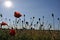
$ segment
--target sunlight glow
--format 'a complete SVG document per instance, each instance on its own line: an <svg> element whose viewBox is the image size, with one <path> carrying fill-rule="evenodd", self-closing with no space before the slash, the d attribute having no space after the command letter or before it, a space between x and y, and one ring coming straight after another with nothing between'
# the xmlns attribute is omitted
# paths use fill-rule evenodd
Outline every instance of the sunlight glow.
<svg viewBox="0 0 60 40"><path fill-rule="evenodd" d="M12 2L10 1L5 1L4 5L9 8L12 7Z"/></svg>

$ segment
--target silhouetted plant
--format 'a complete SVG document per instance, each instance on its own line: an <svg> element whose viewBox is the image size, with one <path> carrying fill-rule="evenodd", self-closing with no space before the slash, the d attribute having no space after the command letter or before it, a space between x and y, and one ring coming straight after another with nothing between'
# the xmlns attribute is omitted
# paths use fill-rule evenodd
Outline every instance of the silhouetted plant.
<svg viewBox="0 0 60 40"><path fill-rule="evenodd" d="M41 31L41 20L40 22L41 19L39 17L39 28Z"/></svg>
<svg viewBox="0 0 60 40"><path fill-rule="evenodd" d="M57 17L58 23L58 29L59 31L60 23L60 19L58 18Z"/></svg>
<svg viewBox="0 0 60 40"><path fill-rule="evenodd" d="M18 22L21 27L21 19L19 18Z"/></svg>
<svg viewBox="0 0 60 40"><path fill-rule="evenodd" d="M30 25L28 24L30 23L26 22L26 28Z"/></svg>
<svg viewBox="0 0 60 40"><path fill-rule="evenodd" d="M15 27L14 20L13 22L13 27Z"/></svg>
<svg viewBox="0 0 60 40"><path fill-rule="evenodd" d="M40 30L42 30L43 24L40 25Z"/></svg>
<svg viewBox="0 0 60 40"><path fill-rule="evenodd" d="M37 20L37 25L39 23Z"/></svg>
<svg viewBox="0 0 60 40"><path fill-rule="evenodd" d="M18 25L19 21L19 19L17 22Z"/></svg>
<svg viewBox="0 0 60 40"><path fill-rule="evenodd" d="M31 22L32 18L30 18L30 22L29 29L31 29L32 23Z"/></svg>
<svg viewBox="0 0 60 40"><path fill-rule="evenodd" d="M34 24L34 29L36 26L36 24Z"/></svg>
<svg viewBox="0 0 60 40"><path fill-rule="evenodd" d="M53 27L51 26L53 25L49 24L49 30Z"/></svg>
<svg viewBox="0 0 60 40"><path fill-rule="evenodd" d="M40 22L40 26L39 28L41 31L43 26L44 28L44 16L42 17L43 19L42 25ZM40 20L40 19L39 18L39 20Z"/></svg>
<svg viewBox="0 0 60 40"><path fill-rule="evenodd" d="M26 28L24 26L24 21L22 19L22 27L25 31Z"/></svg>
<svg viewBox="0 0 60 40"><path fill-rule="evenodd" d="M31 26L34 26L33 25L33 24L35 17L32 18ZM30 28L33 29L32 27Z"/></svg>
<svg viewBox="0 0 60 40"><path fill-rule="evenodd" d="M17 27L17 18L21 17L23 15L18 12L16 10L14 13L14 17L16 18L15 20L15 24Z"/></svg>
<svg viewBox="0 0 60 40"><path fill-rule="evenodd" d="M23 26L23 19L22 21L22 28Z"/></svg>
<svg viewBox="0 0 60 40"><path fill-rule="evenodd" d="M35 18L34 16L33 19Z"/></svg>
<svg viewBox="0 0 60 40"><path fill-rule="evenodd" d="M52 12L53 23L53 27L55 30L55 25L54 18L54 14Z"/></svg>
<svg viewBox="0 0 60 40"><path fill-rule="evenodd" d="M39 24L38 20L36 24L37 26L36 27L38 28L38 22Z"/></svg>
<svg viewBox="0 0 60 40"><path fill-rule="evenodd" d="M43 26L42 26L44 30L44 16L43 15L43 20L42 24Z"/></svg>
<svg viewBox="0 0 60 40"><path fill-rule="evenodd" d="M1 13L0 16L1 17L3 17Z"/></svg>
<svg viewBox="0 0 60 40"><path fill-rule="evenodd" d="M32 30L33 28L32 27L35 17L31 17L33 18L29 18L32 20L30 26Z"/></svg>
<svg viewBox="0 0 60 40"><path fill-rule="evenodd" d="M26 27L25 20L25 13L24 16L24 27Z"/></svg>
<svg viewBox="0 0 60 40"><path fill-rule="evenodd" d="M9 19L9 24L10 24L8 28L11 27L11 19Z"/></svg>

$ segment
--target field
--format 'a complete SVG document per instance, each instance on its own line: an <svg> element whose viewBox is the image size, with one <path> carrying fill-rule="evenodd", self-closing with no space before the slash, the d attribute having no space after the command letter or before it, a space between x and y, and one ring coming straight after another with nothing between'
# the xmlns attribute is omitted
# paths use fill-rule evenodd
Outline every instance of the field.
<svg viewBox="0 0 60 40"><path fill-rule="evenodd" d="M56 31L50 30L27 30L19 29L21 30L16 30L16 32L15 36L13 36L9 35L9 30L7 29L4 29L0 30L0 40L60 40L60 31L54 30Z"/></svg>

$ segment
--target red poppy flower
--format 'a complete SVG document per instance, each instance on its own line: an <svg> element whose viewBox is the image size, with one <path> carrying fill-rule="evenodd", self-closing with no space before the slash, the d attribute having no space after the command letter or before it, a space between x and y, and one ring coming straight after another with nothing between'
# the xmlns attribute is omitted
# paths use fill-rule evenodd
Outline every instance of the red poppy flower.
<svg viewBox="0 0 60 40"><path fill-rule="evenodd" d="M22 16L20 13L15 11L14 14L15 17L18 18Z"/></svg>
<svg viewBox="0 0 60 40"><path fill-rule="evenodd" d="M10 34L12 36L14 36L16 32L15 31L14 29L10 29L9 35Z"/></svg>
<svg viewBox="0 0 60 40"><path fill-rule="evenodd" d="M6 22L2 22L1 25L7 25L7 23Z"/></svg>

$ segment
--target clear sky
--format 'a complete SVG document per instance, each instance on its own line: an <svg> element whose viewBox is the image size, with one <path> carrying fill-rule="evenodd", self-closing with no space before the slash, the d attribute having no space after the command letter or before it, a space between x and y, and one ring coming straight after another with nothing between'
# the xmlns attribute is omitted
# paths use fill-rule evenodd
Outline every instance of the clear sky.
<svg viewBox="0 0 60 40"><path fill-rule="evenodd" d="M47 24L52 23L52 19L51 14L54 13L55 19L55 27L57 30L58 26L57 28L58 23L57 18L59 17L60 19L60 0L9 0L12 1L13 5L13 7L9 8L6 7L2 4L7 0L0 0L0 13L2 13L4 18L8 18L9 19L10 17L11 20L15 20L14 13L15 11L19 11L22 15L25 14L26 16L26 21L29 21L31 16L32 18L34 15L35 19L35 22L38 21L38 17L39 19L40 17L42 22L42 16L46 17L45 18L44 21L46 25L47 20L48 22L49 23ZM23 16L21 18L23 21ZM4 20L4 19L3 18L3 20Z"/></svg>

